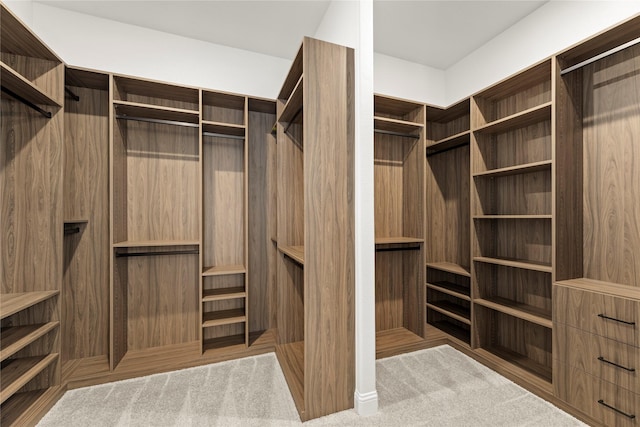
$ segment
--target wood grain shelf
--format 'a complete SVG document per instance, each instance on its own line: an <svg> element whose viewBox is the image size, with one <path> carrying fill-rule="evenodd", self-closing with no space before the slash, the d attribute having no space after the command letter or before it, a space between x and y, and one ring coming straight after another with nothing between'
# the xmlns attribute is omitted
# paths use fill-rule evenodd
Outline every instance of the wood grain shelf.
<svg viewBox="0 0 640 427"><path fill-rule="evenodd" d="M467 277L471 277L470 268L455 263L445 262L429 262L431 263L426 263L426 267L463 276Z"/></svg>
<svg viewBox="0 0 640 427"><path fill-rule="evenodd" d="M278 246L278 250L299 264L304 265L304 246Z"/></svg>
<svg viewBox="0 0 640 427"><path fill-rule="evenodd" d="M241 298L245 298L247 294L244 287L232 287L230 288L207 289L203 291L202 303L209 302Z"/></svg>
<svg viewBox="0 0 640 427"><path fill-rule="evenodd" d="M245 340L245 334L238 334L208 339L203 341L203 353L208 356L221 351L228 352L232 351L236 348L240 350L244 349L248 346Z"/></svg>
<svg viewBox="0 0 640 427"><path fill-rule="evenodd" d="M429 324L444 332L454 338L467 344L467 346L470 342L470 331L453 323L443 320L438 320L440 321L430 322Z"/></svg>
<svg viewBox="0 0 640 427"><path fill-rule="evenodd" d="M409 330L403 327L381 330L376 332L376 359L387 357L407 351L406 349L417 349L424 348L425 344L425 340Z"/></svg>
<svg viewBox="0 0 640 427"><path fill-rule="evenodd" d="M65 225L70 224L68 225L82 224L86 224L90 221L88 219L84 218L74 218L72 219L64 219L63 222Z"/></svg>
<svg viewBox="0 0 640 427"><path fill-rule="evenodd" d="M429 301L426 305L427 307L447 316L466 324L469 325L471 324L470 319L470 311L465 309L460 306L445 300L440 301Z"/></svg>
<svg viewBox="0 0 640 427"><path fill-rule="evenodd" d="M203 132L211 133L230 136L241 137L245 136L246 127L244 125L240 125L229 123L216 122L203 120L201 123L201 127Z"/></svg>
<svg viewBox="0 0 640 427"><path fill-rule="evenodd" d="M66 390L66 387L60 386L44 389L15 393L2 404L2 411L0 411L0 425L5 426L13 426L34 425L34 412L38 412L43 415L60 399Z"/></svg>
<svg viewBox="0 0 640 427"><path fill-rule="evenodd" d="M507 131L525 127L531 125L547 120L551 120L551 102L548 102L541 105L486 124L477 128L474 131L478 133L486 133L493 134L502 133Z"/></svg>
<svg viewBox="0 0 640 427"><path fill-rule="evenodd" d="M458 284L446 281L436 281L438 282L426 283L427 288L450 295L463 300L471 301L469 294L470 290L469 288Z"/></svg>
<svg viewBox="0 0 640 427"><path fill-rule="evenodd" d="M3 366L1 371L2 375L2 382L0 386L0 403L3 403L25 385L58 359L58 354L54 353L44 356L38 356L13 359Z"/></svg>
<svg viewBox="0 0 640 427"><path fill-rule="evenodd" d="M1 86L30 102L34 104L53 106L57 107L61 107L61 104L54 100L47 94L10 67L0 60L0 78Z"/></svg>
<svg viewBox="0 0 640 427"><path fill-rule="evenodd" d="M531 219L535 220L544 219L552 219L552 215L542 214L540 215L474 215L472 219L485 220L501 220L505 219L509 220L513 219L514 220L527 220Z"/></svg>
<svg viewBox="0 0 640 427"><path fill-rule="evenodd" d="M221 265L215 266L205 267L202 273L203 277L228 275L245 274L247 269L242 265Z"/></svg>
<svg viewBox="0 0 640 427"><path fill-rule="evenodd" d="M534 361L527 357L505 348L493 346L495 347L479 348L475 349L474 351L497 366L504 368L520 377L525 379L550 394L553 392L551 383L552 379L552 371L551 367L543 365ZM506 361L510 366L504 367Z"/></svg>
<svg viewBox="0 0 640 427"><path fill-rule="evenodd" d="M528 260L524 260L508 258L477 257L473 257L473 261L518 268L549 273L553 272L552 271L552 267L550 264L533 262Z"/></svg>
<svg viewBox="0 0 640 427"><path fill-rule="evenodd" d="M303 82L304 78L301 76L296 85L292 93L284 107L278 119L279 122L283 123L287 123L293 121L303 107Z"/></svg>
<svg viewBox="0 0 640 427"><path fill-rule="evenodd" d="M198 127L200 119L200 113L196 111L177 108L165 107L147 104L138 103L126 101L112 101L118 115L133 118L138 118L186 123L195 125L192 127Z"/></svg>
<svg viewBox="0 0 640 427"><path fill-rule="evenodd" d="M375 245L379 245L402 244L423 243L424 239L420 238L412 237L397 236L399 237L379 237L375 238Z"/></svg>
<svg viewBox="0 0 640 427"><path fill-rule="evenodd" d="M535 162L519 165L508 167L473 173L473 177L489 177L491 178L530 173L547 170L551 171L552 160L544 160L546 161Z"/></svg>
<svg viewBox="0 0 640 427"><path fill-rule="evenodd" d="M504 298L492 297L493 298L474 299L474 303L526 321L528 321L547 328L552 329L553 326L550 312L548 313L541 309L524 304L515 302Z"/></svg>
<svg viewBox="0 0 640 427"><path fill-rule="evenodd" d="M51 291L42 291L6 294L0 294L0 320L26 309L34 305L51 298L59 294L59 290L55 290Z"/></svg>
<svg viewBox="0 0 640 427"><path fill-rule="evenodd" d="M413 135L417 136L419 131L423 129L424 125L420 123L412 122L404 120L395 119L384 117L374 116L374 129L389 132L400 133L409 135Z"/></svg>
<svg viewBox="0 0 640 427"><path fill-rule="evenodd" d="M295 404L302 419L305 411L304 392L304 340L287 344L276 345L276 355L280 364Z"/></svg>
<svg viewBox="0 0 640 427"><path fill-rule="evenodd" d="M114 243L113 246L115 248L135 248L158 247L168 247L195 246L199 246L199 240L133 240L131 241L125 241Z"/></svg>
<svg viewBox="0 0 640 427"><path fill-rule="evenodd" d="M54 321L42 324L36 324L3 328L1 333L2 339L2 347L0 350L0 362L6 359L51 331L59 327L59 321Z"/></svg>
<svg viewBox="0 0 640 427"><path fill-rule="evenodd" d="M236 308L238 309L223 310L203 313L203 320L202 327L206 328L224 325L246 322L245 308Z"/></svg>
<svg viewBox="0 0 640 427"><path fill-rule="evenodd" d="M427 153L432 154L451 149L461 146L466 145L470 143L470 138L471 132L468 130L439 140L427 145Z"/></svg>

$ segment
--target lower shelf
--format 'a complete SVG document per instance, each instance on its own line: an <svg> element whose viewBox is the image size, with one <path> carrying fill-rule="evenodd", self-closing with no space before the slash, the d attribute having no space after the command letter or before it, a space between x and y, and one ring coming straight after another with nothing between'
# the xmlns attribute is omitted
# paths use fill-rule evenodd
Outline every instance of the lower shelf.
<svg viewBox="0 0 640 427"><path fill-rule="evenodd" d="M10 397L7 401L2 404L0 411L0 424L4 427L31 425L36 424L40 419L59 399L65 391L65 387L59 386L46 389L17 393Z"/></svg>
<svg viewBox="0 0 640 427"><path fill-rule="evenodd" d="M429 324L435 327L444 332L448 335L468 345L470 344L470 330L457 325L446 320L439 320L437 321L429 322Z"/></svg>
<svg viewBox="0 0 640 427"><path fill-rule="evenodd" d="M223 350L226 351L233 350L234 347L242 348L246 348L245 334L238 334L234 335L214 338L208 339L203 341L203 353L212 352Z"/></svg>
<svg viewBox="0 0 640 427"><path fill-rule="evenodd" d="M511 365L510 370L515 371L519 376L524 378L531 382L535 382L538 386L551 393L552 391L551 383L552 379L552 368L536 362L525 356L511 350L501 347L493 346L495 347L479 348L474 350L485 357L490 358L496 363L504 365L505 361Z"/></svg>
<svg viewBox="0 0 640 427"><path fill-rule="evenodd" d="M5 361L2 366L2 383L0 386L0 403L3 403L24 386L58 359L58 353L43 356L29 357L13 359Z"/></svg>
<svg viewBox="0 0 640 427"><path fill-rule="evenodd" d="M305 411L304 396L304 342L300 341L292 343L280 345L276 345L276 354L286 380L292 395L295 404L302 420Z"/></svg>
<svg viewBox="0 0 640 427"><path fill-rule="evenodd" d="M426 348L424 339L414 333L403 327L384 330L376 332L376 358L379 359L403 353Z"/></svg>

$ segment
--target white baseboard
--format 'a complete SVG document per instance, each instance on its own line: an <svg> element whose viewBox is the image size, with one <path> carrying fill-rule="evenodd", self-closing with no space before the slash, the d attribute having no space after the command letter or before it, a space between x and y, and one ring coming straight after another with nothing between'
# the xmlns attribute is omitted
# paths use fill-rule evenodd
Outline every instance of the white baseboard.
<svg viewBox="0 0 640 427"><path fill-rule="evenodd" d="M356 390L354 394L354 404L356 412L361 416L367 416L376 414L378 409L378 396L377 391L374 391L366 393L360 393Z"/></svg>

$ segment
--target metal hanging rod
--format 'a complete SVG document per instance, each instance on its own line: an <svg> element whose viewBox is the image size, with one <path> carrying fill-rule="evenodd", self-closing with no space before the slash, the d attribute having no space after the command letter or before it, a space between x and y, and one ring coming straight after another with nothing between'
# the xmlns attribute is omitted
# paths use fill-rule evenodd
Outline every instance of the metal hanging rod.
<svg viewBox="0 0 640 427"><path fill-rule="evenodd" d="M416 139L420 139L420 136L418 135L409 134L397 132L389 131L384 130L374 129L374 133L396 136L411 138Z"/></svg>
<svg viewBox="0 0 640 427"><path fill-rule="evenodd" d="M80 227L74 227L72 228L65 228L64 231L64 235L76 234L80 232Z"/></svg>
<svg viewBox="0 0 640 427"><path fill-rule="evenodd" d="M301 107L294 115L291 120L287 123L287 125L284 130L284 133L287 133L288 130L293 123L301 113L303 110Z"/></svg>
<svg viewBox="0 0 640 427"><path fill-rule="evenodd" d="M565 69L560 72L561 75L564 75L606 57L639 43L640 43L640 38L637 38L621 45L604 52L586 60Z"/></svg>
<svg viewBox="0 0 640 427"><path fill-rule="evenodd" d="M116 115L116 119L129 120L136 121L153 123L158 124L163 124L179 126L195 128L199 128L199 124L171 120L155 119L141 117L122 115Z"/></svg>
<svg viewBox="0 0 640 427"><path fill-rule="evenodd" d="M152 256L175 255L180 255L199 254L199 250L187 250L183 251L167 251L159 252L155 251L147 252L136 252L132 253L122 252L117 252L115 257L129 257Z"/></svg>
<svg viewBox="0 0 640 427"><path fill-rule="evenodd" d="M38 112L42 115L47 118L51 118L52 116L51 112L44 110L38 106L29 101L3 86L1 86L1 91L9 95L27 106Z"/></svg>
<svg viewBox="0 0 640 427"><path fill-rule="evenodd" d="M403 247L398 247L384 248L380 248L376 247L375 251L378 252L385 252L402 251L415 250L419 250L421 246L407 246Z"/></svg>
<svg viewBox="0 0 640 427"><path fill-rule="evenodd" d="M80 101L80 99L78 95L77 95L67 87L65 85L65 92L69 97L75 101Z"/></svg>
<svg viewBox="0 0 640 427"><path fill-rule="evenodd" d="M244 140L245 138L244 136L232 135L218 133L210 132L202 132L203 136L215 137L231 139Z"/></svg>

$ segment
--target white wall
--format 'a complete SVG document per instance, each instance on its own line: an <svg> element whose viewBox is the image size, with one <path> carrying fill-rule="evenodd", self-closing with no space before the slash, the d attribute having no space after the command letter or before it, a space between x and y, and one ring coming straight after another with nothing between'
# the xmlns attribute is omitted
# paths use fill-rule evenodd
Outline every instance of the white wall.
<svg viewBox="0 0 640 427"><path fill-rule="evenodd" d="M32 28L33 16L33 4L31 0L3 0L3 1L15 15L19 17L26 25Z"/></svg>
<svg viewBox="0 0 640 427"><path fill-rule="evenodd" d="M463 59L446 70L446 93L447 105L472 94L496 82L568 47L623 20L640 12L640 1L550 1Z"/></svg>
<svg viewBox="0 0 640 427"><path fill-rule="evenodd" d="M31 28L66 62L71 65L189 85L262 97L275 98L290 66L289 60L200 41L66 10L38 3L33 3ZM31 3L15 1L8 3L11 9L24 14L28 12L22 3Z"/></svg>
<svg viewBox="0 0 640 427"><path fill-rule="evenodd" d="M355 409L361 415L371 415L378 411L378 398L376 387L375 351L375 272L373 267L375 262L374 218L373 133L373 4L372 0L363 0L359 2L334 0L329 6L314 36L319 39L355 48L355 163L354 167L355 183L355 279L355 298L356 380L354 397Z"/></svg>
<svg viewBox="0 0 640 427"><path fill-rule="evenodd" d="M374 53L374 89L376 93L398 97L441 106L447 105L447 100L445 88L445 71L393 57L379 53Z"/></svg>

